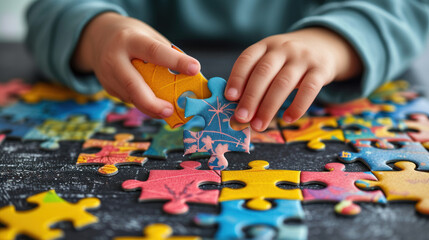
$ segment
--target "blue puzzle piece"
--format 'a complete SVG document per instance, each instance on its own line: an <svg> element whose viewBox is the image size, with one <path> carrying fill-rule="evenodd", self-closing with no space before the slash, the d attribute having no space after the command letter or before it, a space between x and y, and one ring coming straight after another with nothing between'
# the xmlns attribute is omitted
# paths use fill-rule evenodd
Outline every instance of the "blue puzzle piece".
<svg viewBox="0 0 429 240"><path fill-rule="evenodd" d="M218 230L215 237L217 239L244 239L243 228L253 225L263 225L270 226L275 228L283 226L283 221L287 219L304 219L304 214L300 200L278 200L274 200L276 206L266 211L251 210L243 207L245 200L239 200L221 202L221 215L207 214L197 214L194 220L198 225L207 226L218 224Z"/></svg>
<svg viewBox="0 0 429 240"><path fill-rule="evenodd" d="M429 100L426 99L422 97L419 97L407 103L402 105L398 104L394 104L395 106L395 111L393 112L389 112L383 114L385 115L395 119L406 119L408 115L417 113L421 113L429 116Z"/></svg>
<svg viewBox="0 0 429 240"><path fill-rule="evenodd" d="M29 104L22 102L17 103L0 110L0 117L8 117L11 122L16 122L23 121L26 119L36 120L42 121L48 119L50 116L51 112L49 108L49 102L45 101L40 102L35 104Z"/></svg>
<svg viewBox="0 0 429 240"><path fill-rule="evenodd" d="M397 149L381 149L372 147L370 141L352 141L352 143L357 150L357 153L344 151L340 154L339 159L346 163L350 163L354 162L359 159L363 161L370 169L372 171L389 171L393 169L387 165L387 163L405 160L413 162L418 166L416 170L420 170L429 171L429 153L420 143L416 142L397 142L402 146Z"/></svg>
<svg viewBox="0 0 429 240"><path fill-rule="evenodd" d="M197 115L203 117L205 122L205 128L199 132L184 130L184 139L185 155L198 152L208 152L211 156L208 163L210 168L216 170L223 170L229 165L223 153L234 151L239 152L249 152L250 138L250 129L248 128L239 131L233 130L230 126L230 120L237 106L237 102L231 102L225 99L223 94L226 86L226 80L216 77L208 80L208 87L213 95L209 98L205 99L197 99L187 98L185 113L186 117Z"/></svg>
<svg viewBox="0 0 429 240"><path fill-rule="evenodd" d="M23 137L36 126L42 123L42 121L29 119L25 120L17 121L11 121L4 118L0 118L0 133L6 133L6 134L8 138L21 138Z"/></svg>
<svg viewBox="0 0 429 240"><path fill-rule="evenodd" d="M89 102L85 104L81 104L77 103L73 100L58 102L53 103L50 107L52 114L51 118L61 120L67 120L69 117L77 115L83 115L87 116L89 120L96 121L104 121L107 115L112 109L114 106L113 102L107 99L104 99L99 101Z"/></svg>
<svg viewBox="0 0 429 240"><path fill-rule="evenodd" d="M275 230L275 229L265 226L256 226L251 228L250 230L250 234L252 237L252 239L265 239L294 240L306 240L308 236L308 228L306 225L300 224L296 224L292 225L283 225L277 228L277 234Z"/></svg>

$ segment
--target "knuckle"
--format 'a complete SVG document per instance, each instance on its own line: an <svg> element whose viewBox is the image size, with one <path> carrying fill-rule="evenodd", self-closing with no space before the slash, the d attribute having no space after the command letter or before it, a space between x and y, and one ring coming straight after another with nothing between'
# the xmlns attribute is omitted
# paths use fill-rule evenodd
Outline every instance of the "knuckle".
<svg viewBox="0 0 429 240"><path fill-rule="evenodd" d="M256 93L254 92L245 92L242 98L244 100L240 102L242 102L246 104L246 105L250 105L250 106L254 105L251 103L255 103L257 101L258 97Z"/></svg>
<svg viewBox="0 0 429 240"><path fill-rule="evenodd" d="M132 34L133 34L134 30L127 28L123 28L119 30L118 30L114 36L115 43L116 42L124 42L128 39L129 39Z"/></svg>
<svg viewBox="0 0 429 240"><path fill-rule="evenodd" d="M272 68L271 64L270 64L266 62L263 62L259 64L258 65L255 69L255 74L264 76L269 74L270 73Z"/></svg>
<svg viewBox="0 0 429 240"><path fill-rule="evenodd" d="M161 46L161 44L157 42L154 41L150 43L147 46L147 48L146 53L149 58L155 58L158 54L159 50Z"/></svg>
<svg viewBox="0 0 429 240"><path fill-rule="evenodd" d="M319 91L319 85L316 80L312 80L314 81L308 81L301 85L302 90L307 94L310 95L317 95L317 94Z"/></svg>
<svg viewBox="0 0 429 240"><path fill-rule="evenodd" d="M289 77L285 76L278 76L273 82L273 87L277 89L283 89L290 88L291 84L291 81Z"/></svg>

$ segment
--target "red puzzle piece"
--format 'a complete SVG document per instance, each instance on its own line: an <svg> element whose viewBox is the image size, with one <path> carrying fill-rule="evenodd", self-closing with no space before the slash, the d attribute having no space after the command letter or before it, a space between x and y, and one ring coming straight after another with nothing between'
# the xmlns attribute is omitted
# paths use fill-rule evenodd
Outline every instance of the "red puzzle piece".
<svg viewBox="0 0 429 240"><path fill-rule="evenodd" d="M136 108L131 108L125 113L111 113L108 115L106 120L108 123L113 122L119 121L123 121L123 126L128 127L137 127L141 126L144 121L149 119L151 118L147 115L141 112Z"/></svg>
<svg viewBox="0 0 429 240"><path fill-rule="evenodd" d="M27 84L26 84L20 79L13 79L6 83L0 84L0 106L5 106L13 102L14 98L12 97L15 96L20 95L30 90L31 86Z"/></svg>
<svg viewBox="0 0 429 240"><path fill-rule="evenodd" d="M411 120L406 120L405 123L408 129L416 130L418 132L408 132L408 134L413 140L421 143L427 148L429 148L429 118L427 115L423 114L415 114L411 115Z"/></svg>
<svg viewBox="0 0 429 240"><path fill-rule="evenodd" d="M150 170L148 181L128 180L122 183L123 190L136 190L137 188L141 188L142 192L139 198L140 201L159 200L169 200L163 207L164 211L171 214L182 214L187 212L189 208L187 202L210 204L216 205L218 202L219 190L203 190L198 187L201 185L207 183L216 184L220 184L221 180L220 175L220 171L210 170L197 170L201 165L201 163L194 161L186 161L179 164L184 169L178 170Z"/></svg>
<svg viewBox="0 0 429 240"><path fill-rule="evenodd" d="M360 213L360 207L352 202L359 201L387 203L384 195L380 190L372 191L362 191L355 186L355 182L359 182L360 179L371 180L377 180L371 172L344 172L345 168L344 164L340 163L329 163L324 166L330 172L317 172L301 171L301 183L307 184L316 183L321 183L326 186L326 188L320 189L302 189L304 201L336 201L340 202L335 207L335 211L340 214L349 215L355 215Z"/></svg>

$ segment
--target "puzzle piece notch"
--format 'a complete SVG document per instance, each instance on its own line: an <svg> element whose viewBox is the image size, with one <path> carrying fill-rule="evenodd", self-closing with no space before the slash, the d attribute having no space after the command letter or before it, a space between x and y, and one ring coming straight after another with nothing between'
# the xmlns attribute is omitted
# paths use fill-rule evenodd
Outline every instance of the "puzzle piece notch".
<svg viewBox="0 0 429 240"><path fill-rule="evenodd" d="M208 162L210 168L214 170L222 170L227 168L228 162L225 157L224 153L233 151L238 152L244 152L249 153L250 139L250 129L248 128L238 131L233 130L230 125L230 120L238 103L226 100L223 94L226 86L226 81L218 77L209 79L208 86L212 94L211 98L203 99L195 99L187 98L185 114L186 117L197 115L203 117L205 121L205 128L199 132L184 130L184 139L185 155L197 152L209 152L211 156Z"/></svg>
<svg viewBox="0 0 429 240"><path fill-rule="evenodd" d="M163 207L163 210L170 214L185 214L189 209L187 202L201 203L215 205L218 203L219 190L203 190L198 187L204 184L220 184L220 171L208 170L197 170L201 165L201 163L194 161L185 161L179 165L184 169L178 170L151 170L149 173L149 177L146 181L130 180L123 182L122 187L125 190L133 191L140 187L142 192L139 198L139 201L159 200L169 200Z"/></svg>
<svg viewBox="0 0 429 240"><path fill-rule="evenodd" d="M282 133L287 143L302 142L308 142L306 146L313 150L325 150L325 143L321 142L324 140L329 140L344 141L343 131L340 129L325 130L322 128L326 127L337 128L338 126L337 120L333 117L303 117L294 123L290 124L285 124L282 120L278 121L281 127L298 127L298 129L283 129Z"/></svg>
<svg viewBox="0 0 429 240"><path fill-rule="evenodd" d="M92 154L82 153L78 155L77 166L84 165L105 164L98 169L98 173L104 176L112 176L117 174L118 170L117 166L128 164L136 164L141 166L148 161L146 157L129 156L133 151L141 151L146 150L150 147L150 142L131 142L135 137L131 134L124 133L122 134L116 134L114 141L109 140L91 139L85 142L83 146L84 149L97 147L102 149L97 153Z"/></svg>
<svg viewBox="0 0 429 240"><path fill-rule="evenodd" d="M351 163L360 160L369 167L371 171L386 171L393 170L386 164L388 163L403 160L414 162L418 166L418 170L429 171L429 153L420 143L416 142L397 142L402 147L395 149L384 149L376 148L372 146L370 141L352 141L352 143L357 152L352 152L344 151L339 155L339 159L343 162L347 163Z"/></svg>
<svg viewBox="0 0 429 240"><path fill-rule="evenodd" d="M147 151L145 151L143 155L148 157L162 159L167 159L167 154L172 151L179 150L183 151L184 147L183 140L183 134L184 128L183 126L172 128L166 124L161 126L158 132L151 137L152 140L150 146Z"/></svg>
<svg viewBox="0 0 429 240"><path fill-rule="evenodd" d="M333 201L340 202L335 206L335 210L338 214L347 215L355 215L361 213L361 208L353 201L362 201L369 202L386 203L386 200L382 192L377 190L370 192L366 192L362 191L355 186L355 182L356 182L362 179L373 180L377 179L369 172L345 172L345 166L341 163L327 163L324 168L330 172L317 172L301 171L301 183L308 185L314 183L320 183L326 186L324 189L305 189L303 190L304 201Z"/></svg>
<svg viewBox="0 0 429 240"><path fill-rule="evenodd" d="M400 161L393 164L401 171L371 171L377 177L378 181L361 180L360 182L355 185L363 189L381 188L385 194L388 201L399 201L404 200L413 201L417 201L416 209L419 213L429 215L429 190L428 186L429 178L429 172L416 171L416 164L408 161Z"/></svg>
<svg viewBox="0 0 429 240"><path fill-rule="evenodd" d="M193 76L189 76L184 74L173 74L168 68L150 63L146 63L139 59L133 59L131 62L157 97L170 102L174 107L174 113L169 117L164 119L169 125L170 127L174 127L182 125L191 119L184 118L184 109L179 106L177 101L184 92L193 92L197 98L202 99L210 96L210 92L207 86L207 79L200 73ZM172 48L182 53L182 51L173 45Z"/></svg>
<svg viewBox="0 0 429 240"><path fill-rule="evenodd" d="M284 200L276 199L274 202L276 206L266 211L258 211L247 209L243 207L245 200L239 200L221 202L221 215L198 213L194 219L197 225L206 226L210 226L218 223L218 230L215 237L217 239L244 239L243 229L248 226L255 225L264 225L277 228L283 225L283 221L289 219L304 219L304 213L302 209L301 202L297 200Z"/></svg>
<svg viewBox="0 0 429 240"><path fill-rule="evenodd" d="M142 125L144 121L151 119L151 117L139 111L137 108L134 107L129 109L124 113L119 113L113 112L115 113L110 113L107 115L106 122L110 123L112 122L123 121L123 126L126 127L131 127L133 128L138 127Z"/></svg>
<svg viewBox="0 0 429 240"><path fill-rule="evenodd" d="M56 222L67 221L71 221L74 227L78 229L90 224L98 222L98 218L86 212L85 209L97 208L100 204L100 200L96 198L85 198L76 203L70 203L59 197L54 190L50 190L32 196L27 199L27 203L33 203L39 205L36 208L23 211L16 211L15 207L12 205L0 208L0 221L8 227L0 229L0 239L16 239L14 238L22 233L37 239L54 239L63 236L63 232L58 229L51 229L50 226Z"/></svg>
<svg viewBox="0 0 429 240"><path fill-rule="evenodd" d="M151 224L144 228L143 233L144 237L117 237L113 239L115 240L201 240L201 238L196 236L171 236L173 232L172 228L168 225L164 224L156 223L155 224Z"/></svg>
<svg viewBox="0 0 429 240"><path fill-rule="evenodd" d="M24 83L22 79L16 78L4 83L0 83L0 106L6 106L12 103L16 100L15 96L19 96L30 90L30 85Z"/></svg>
<svg viewBox="0 0 429 240"><path fill-rule="evenodd" d="M254 160L248 164L251 169L243 170L222 171L222 183L235 182L241 182L245 184L245 187L239 189L223 188L218 201L222 202L231 200L250 199L246 204L248 208L256 210L269 210L272 206L270 202L265 199L278 199L301 200L303 197L300 189L282 189L277 186L280 183L285 183L297 185L300 181L300 171L286 170L267 170L269 163L263 160Z"/></svg>

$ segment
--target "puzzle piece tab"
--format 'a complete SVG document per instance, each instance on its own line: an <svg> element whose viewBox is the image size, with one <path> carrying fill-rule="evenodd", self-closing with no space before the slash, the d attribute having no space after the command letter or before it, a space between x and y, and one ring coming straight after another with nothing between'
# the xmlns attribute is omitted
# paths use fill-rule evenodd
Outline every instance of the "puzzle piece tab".
<svg viewBox="0 0 429 240"><path fill-rule="evenodd" d="M288 183L296 186L300 181L300 171L286 170L267 170L269 163L266 161L260 160L250 161L249 165L252 169L244 170L222 171L222 183L235 182L241 182L245 184L245 187L239 189L223 188L219 197L219 201L223 202L224 201L246 199L251 199L246 205L249 208L257 210L266 210L271 208L271 203L265 199L282 199L299 200L303 199L302 194L300 189L282 189L277 186L280 183Z"/></svg>
<svg viewBox="0 0 429 240"><path fill-rule="evenodd" d="M5 83L0 83L0 106L6 106L12 103L17 99L16 97L21 95L30 90L30 85L26 84L20 79L13 79Z"/></svg>
<svg viewBox="0 0 429 240"><path fill-rule="evenodd" d="M169 225L157 223L156 224L152 224L147 226L143 231L143 233L144 237L117 237L113 239L115 240L201 240L201 238L196 236L171 236L173 232L172 228Z"/></svg>
<svg viewBox="0 0 429 240"><path fill-rule="evenodd" d="M137 188L141 188L142 192L139 198L140 201L161 200L168 200L168 202L164 204L163 209L166 212L172 214L182 214L187 212L189 208L187 202L199 203L216 205L218 201L219 190L203 190L198 187L204 184L220 184L220 171L208 170L196 170L202 165L198 162L194 161L185 161L179 165L184 169L178 170L151 170L149 173L149 177L147 181L129 180L123 182L122 186L124 190L136 190Z"/></svg>
<svg viewBox="0 0 429 240"><path fill-rule="evenodd" d="M118 173L118 169L117 166L122 165L136 164L142 166L147 161L146 157L129 156L133 151L143 151L148 149L150 144L149 142L131 142L135 137L131 134L122 133L124 134L116 134L114 141L109 140L91 139L86 141L83 146L84 149L97 147L102 149L100 152L92 154L82 153L78 156L77 165L104 165L98 169L98 173L105 176L112 176Z"/></svg>
<svg viewBox="0 0 429 240"><path fill-rule="evenodd" d="M184 109L179 106L177 102L180 96L187 91L193 92L198 99L208 98L210 95L209 89L207 87L207 81L204 76L200 73L194 76L190 76L183 74L176 74L171 72L168 68L150 63L145 63L144 61L137 59L133 59L132 63L134 66L142 76L145 81L157 97L165 100L171 103L174 107L173 115L164 119L171 127L175 127L179 125L182 125L187 122L190 118L186 119L184 116ZM173 45L173 48L181 52L183 52Z"/></svg>
<svg viewBox="0 0 429 240"><path fill-rule="evenodd" d="M76 203L70 203L58 196L54 189L31 196L27 200L28 203L38 204L38 206L33 209L22 211L16 211L15 207L12 205L0 208L0 221L6 225L6 228L0 228L0 239L13 239L20 234L24 234L37 239L55 239L63 236L63 232L58 229L51 229L50 226L58 222L67 221L71 221L76 229L98 222L98 218L85 211L86 209L97 208L100 204L100 200L96 198L85 198Z"/></svg>
<svg viewBox="0 0 429 240"><path fill-rule="evenodd" d="M211 98L204 99L195 99L187 98L185 114L186 117L198 115L204 118L206 126L201 132L195 132L187 130L184 131L184 139L185 155L197 152L208 152L212 155L208 163L210 168L216 170L222 170L227 168L228 163L223 153L234 151L237 152L244 152L249 153L250 137L250 128L239 131L233 130L230 126L230 120L237 106L237 102L231 102L225 99L223 94L226 86L226 81L218 77L209 79L208 86L212 94Z"/></svg>
<svg viewBox="0 0 429 240"><path fill-rule="evenodd" d="M201 213L197 214L194 220L198 225L207 226L218 224L218 229L214 239L244 239L243 228L254 225L259 225L270 226L276 228L281 227L286 219L304 219L304 213L300 201L296 200L282 200L278 199L274 201L277 206L265 211L259 211L243 208L244 200L240 200L221 202L221 215L205 214Z"/></svg>
<svg viewBox="0 0 429 240"><path fill-rule="evenodd" d="M281 121L279 122L282 127L294 126L299 128L297 129L283 129L282 133L287 143L300 142L308 142L307 146L311 149L316 150L325 150L325 145L322 141L328 141L333 140L340 141L344 141L344 137L343 133L341 129L324 130L323 127L328 127L337 128L338 126L337 120L333 117L304 117L291 124L285 124Z"/></svg>
<svg viewBox="0 0 429 240"><path fill-rule="evenodd" d="M147 120L151 119L151 117L139 111L137 108L134 107L126 111L125 113L112 113L108 114L106 120L108 123L112 122L123 121L123 126L126 127L138 127L142 125L145 120Z"/></svg>
<svg viewBox="0 0 429 240"><path fill-rule="evenodd" d="M355 183L361 179L372 180L377 180L370 172L344 172L345 168L344 164L340 163L327 163L324 168L330 172L317 172L301 171L301 182L305 185L316 183L321 183L327 187L320 189L305 189L303 190L304 201L308 202L319 201L329 201L340 202L335 206L335 210L338 214L349 215L354 215L359 214L361 210L359 206L354 203L356 201L374 202L381 203L386 203L386 200L382 192L377 190L369 192L362 191L355 186Z"/></svg>
<svg viewBox="0 0 429 240"><path fill-rule="evenodd" d="M418 166L417 170L429 171L429 153L420 143L416 142L397 142L401 145L400 148L394 149L382 149L376 148L372 146L370 141L353 141L352 144L357 149L357 153L344 151L338 156L340 160L346 163L350 163L354 162L359 159L369 167L371 171L386 171L393 170L386 164L393 162L403 160L414 162Z"/></svg>
<svg viewBox="0 0 429 240"><path fill-rule="evenodd" d="M394 166L402 170L398 171L371 171L377 177L378 181L374 181L362 180L356 184L361 188L372 188L377 187L382 189L385 194L388 201L404 200L413 201L417 201L416 209L419 213L429 215L429 189L428 185L429 181L429 173L415 170L416 166L414 163L406 161L395 162Z"/></svg>

